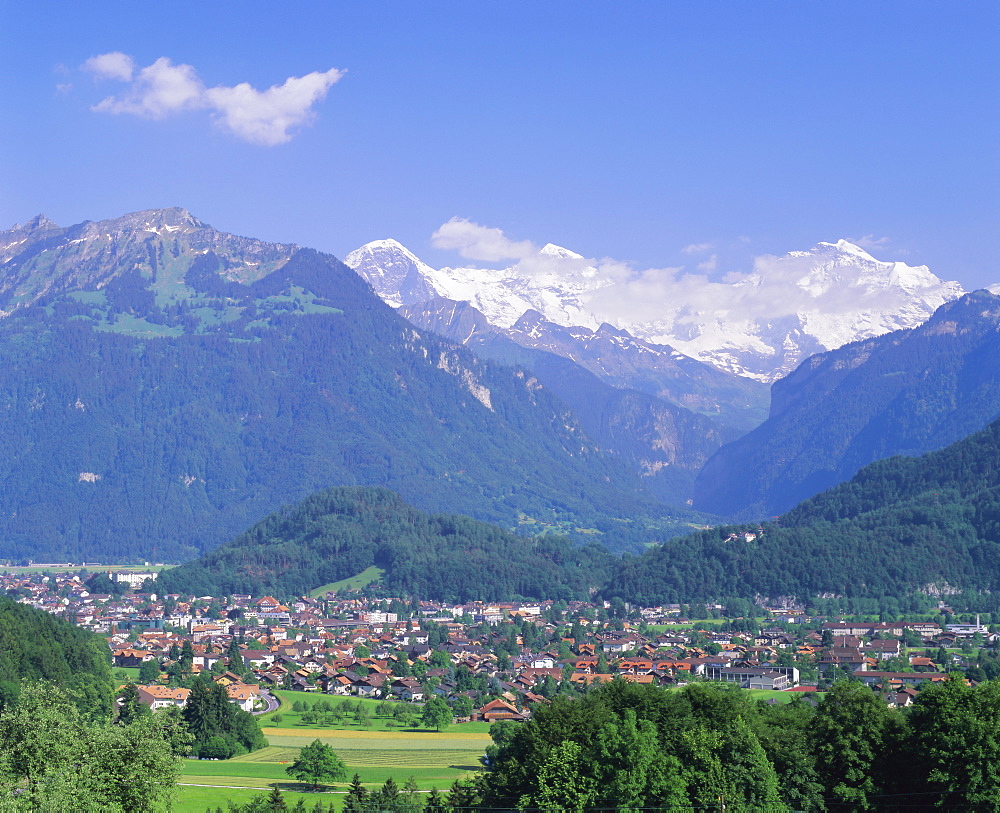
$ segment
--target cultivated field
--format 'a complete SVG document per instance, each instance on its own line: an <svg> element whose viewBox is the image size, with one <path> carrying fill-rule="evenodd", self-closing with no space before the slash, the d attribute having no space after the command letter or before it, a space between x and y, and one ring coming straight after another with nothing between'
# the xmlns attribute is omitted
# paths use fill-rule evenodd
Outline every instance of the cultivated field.
<svg viewBox="0 0 1000 813"><path fill-rule="evenodd" d="M344 791L355 772L370 789L378 789L390 776L401 786L412 775L420 789L428 790L433 786L445 791L454 781L480 770L480 760L491 740L484 730L467 730L466 725L454 726L443 732L419 731L362 730L357 728L307 727L298 724L286 725L285 720L299 715L282 713L282 726L268 726L264 717L261 727L270 744L266 749L227 761L184 760L176 809L182 813L203 813L207 808L226 807L227 800L243 802L268 789L275 782L287 795L286 802L291 806L302 796L311 808L317 796L286 775L285 767L297 757L299 749L317 739L331 746L349 768L348 780L329 787L330 791ZM313 702L320 697L303 697L302 693L281 692L282 700L288 695ZM342 794L324 794L324 799L342 798Z"/></svg>

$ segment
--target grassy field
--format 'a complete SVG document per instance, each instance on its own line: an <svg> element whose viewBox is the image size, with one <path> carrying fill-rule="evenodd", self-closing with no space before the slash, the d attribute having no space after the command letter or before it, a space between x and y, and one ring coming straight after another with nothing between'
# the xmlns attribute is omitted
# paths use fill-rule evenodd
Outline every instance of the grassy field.
<svg viewBox="0 0 1000 813"><path fill-rule="evenodd" d="M276 784L286 794L286 802L290 807L302 796L310 808L318 797L286 775L285 769L297 756L299 749L317 739L331 746L348 767L348 779L357 773L362 783L373 789L378 788L391 776L401 787L412 775L418 787L425 790L435 787L446 790L454 781L480 770L480 759L491 739L483 732L467 732L458 727L442 732L359 731L264 727L264 733L271 744L267 748L227 761L183 760L176 810L182 813L203 813L207 808L226 807L227 800L245 802ZM346 790L347 781L328 786L330 791ZM327 803L332 796L324 795Z"/></svg>
<svg viewBox="0 0 1000 813"><path fill-rule="evenodd" d="M726 619L704 619L702 620L696 620L675 624L652 624L648 625L648 629L652 632L663 633L685 629L706 629L720 625L726 622Z"/></svg>
<svg viewBox="0 0 1000 813"><path fill-rule="evenodd" d="M227 811L229 802L244 804L249 802L259 795L270 791L270 787L255 788L225 787L211 787L187 786L182 784L178 786L175 795L175 803L172 810L178 813L203 813L207 810L214 811L218 808ZM327 806L333 797L327 794L320 795L310 792L291 792L283 785L278 788L282 791L286 805L290 808L296 804L300 798L305 802L307 811L311 808L320 797ZM187 781L182 776L181 783Z"/></svg>
<svg viewBox="0 0 1000 813"><path fill-rule="evenodd" d="M54 574L75 573L84 570L91 574L100 572L117 571L159 572L177 566L173 564L141 565L108 565L89 563L85 565L72 565L68 564L19 566L7 566L0 569L1 573L15 575L27 575L45 572Z"/></svg>
<svg viewBox="0 0 1000 813"><path fill-rule="evenodd" d="M792 701L796 696L801 697L814 697L821 700L826 692L813 692L809 693L768 690L758 690L748 689L744 690L752 699L759 700L774 700L780 703L787 703Z"/></svg>
<svg viewBox="0 0 1000 813"><path fill-rule="evenodd" d="M781 703L789 703L796 697L814 697L820 700L825 694L825 692L814 692L810 693L792 692L781 690L763 690L741 689L741 695L747 696L751 699L756 700L771 700ZM681 691L683 687L672 686L667 688L668 691Z"/></svg>
<svg viewBox="0 0 1000 813"><path fill-rule="evenodd" d="M139 671L139 667L112 667L112 674L116 681L118 680L117 673L124 672L132 682L138 682Z"/></svg>
<svg viewBox="0 0 1000 813"><path fill-rule="evenodd" d="M328 592L336 592L355 589L360 589L377 580L384 574L384 570L373 566L352 577L318 587L310 592L310 597L317 598Z"/></svg>
<svg viewBox="0 0 1000 813"><path fill-rule="evenodd" d="M280 715L280 726L285 729L326 731L335 730L353 731L357 733L387 731L419 732L425 730L411 720L409 725L392 714L398 710L418 719L422 712L422 707L399 701L388 701L281 690L275 690L271 693L281 701L279 709L258 719L262 727L276 725L273 721L274 715ZM346 700L354 709L361 703L369 712L368 725L363 725L356 720L353 713L348 713L338 719L334 718L323 724L314 722L306 723L302 721L302 713L292 711L295 701L304 702L312 709L319 701L325 701L332 706L341 706ZM454 724L447 731L468 733L487 734L491 724L483 722Z"/></svg>

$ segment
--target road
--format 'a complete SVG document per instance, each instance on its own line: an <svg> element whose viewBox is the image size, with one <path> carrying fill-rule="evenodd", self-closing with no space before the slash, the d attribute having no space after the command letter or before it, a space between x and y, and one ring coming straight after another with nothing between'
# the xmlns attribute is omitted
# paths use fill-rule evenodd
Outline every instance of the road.
<svg viewBox="0 0 1000 813"><path fill-rule="evenodd" d="M251 712L255 715L263 715L277 710L280 706L280 700L272 695L265 689L260 689L260 696L267 704L267 708L263 710Z"/></svg>

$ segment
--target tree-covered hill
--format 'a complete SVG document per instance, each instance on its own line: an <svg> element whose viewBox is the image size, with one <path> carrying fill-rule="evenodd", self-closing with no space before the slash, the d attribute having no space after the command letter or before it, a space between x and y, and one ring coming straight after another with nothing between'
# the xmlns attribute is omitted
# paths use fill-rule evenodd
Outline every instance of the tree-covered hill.
<svg viewBox="0 0 1000 813"><path fill-rule="evenodd" d="M163 210L63 229L41 220L16 232L0 233L0 368L0 559L184 560L228 540L280 506L335 485L385 485L424 510L459 512L512 527L525 518L573 527L599 528L610 547L638 544L628 536L644 524L619 522L615 518L648 518L668 536L675 513L662 509L620 462L600 451L568 407L522 372L476 359L469 351L413 327L377 298L365 282L331 255L221 234L180 210Z"/></svg>
<svg viewBox="0 0 1000 813"><path fill-rule="evenodd" d="M457 515L427 514L408 505L395 493L379 488L348 487L323 490L294 506L272 514L242 534L198 559L162 573L157 585L157 591L217 595L233 593L301 595L317 587L358 574L374 565L386 571L380 581L391 593L455 601L511 599L515 597L581 599L605 580L612 556L601 546L576 547L563 537L520 538L498 527Z"/></svg>
<svg viewBox="0 0 1000 813"><path fill-rule="evenodd" d="M0 705L17 696L20 681L44 680L64 687L83 712L97 716L110 713L112 686L109 652L105 641L98 636L50 614L16 602L7 596L0 596Z"/></svg>
<svg viewBox="0 0 1000 813"><path fill-rule="evenodd" d="M776 521L762 525L722 526L662 544L637 557L627 557L603 593L642 603L705 599L715 597L837 594L847 596L901 596L933 585L998 593L1000 583L1000 420L983 430L944 449L916 458L894 457L866 466L851 480L800 504Z"/></svg>
<svg viewBox="0 0 1000 813"><path fill-rule="evenodd" d="M376 566L386 571L381 583L393 593L445 599L566 598L586 596L589 589L602 585L601 595L646 605L738 597L839 595L850 597L901 597L930 586L1000 593L1000 427L1000 420L965 440L919 458L895 457L867 466L850 481L801 504L777 521L761 525L721 526L656 545L641 555L615 559L599 547L579 548L556 536L528 540L461 516L424 514L385 489L341 488L319 492L298 505L275 513L226 545L161 576L163 590L195 594L258 593L298 594Z"/></svg>
<svg viewBox="0 0 1000 813"><path fill-rule="evenodd" d="M922 326L851 344L807 359L794 372L773 385L770 418L751 432L717 451L697 476L694 505L703 510L738 519L755 519L781 513L801 501L850 478L864 465L898 454L915 455L939 449L981 429L1000 414L1000 298L986 291L977 291L943 306Z"/></svg>

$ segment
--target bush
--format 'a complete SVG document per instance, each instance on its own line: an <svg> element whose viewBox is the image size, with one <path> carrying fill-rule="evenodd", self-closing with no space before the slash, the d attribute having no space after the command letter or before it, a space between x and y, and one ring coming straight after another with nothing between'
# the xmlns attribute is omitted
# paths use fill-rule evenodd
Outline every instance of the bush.
<svg viewBox="0 0 1000 813"><path fill-rule="evenodd" d="M206 743L202 744L198 750L198 756L202 759L218 759L222 760L227 759L232 755L232 748L230 743L222 736L212 736Z"/></svg>

